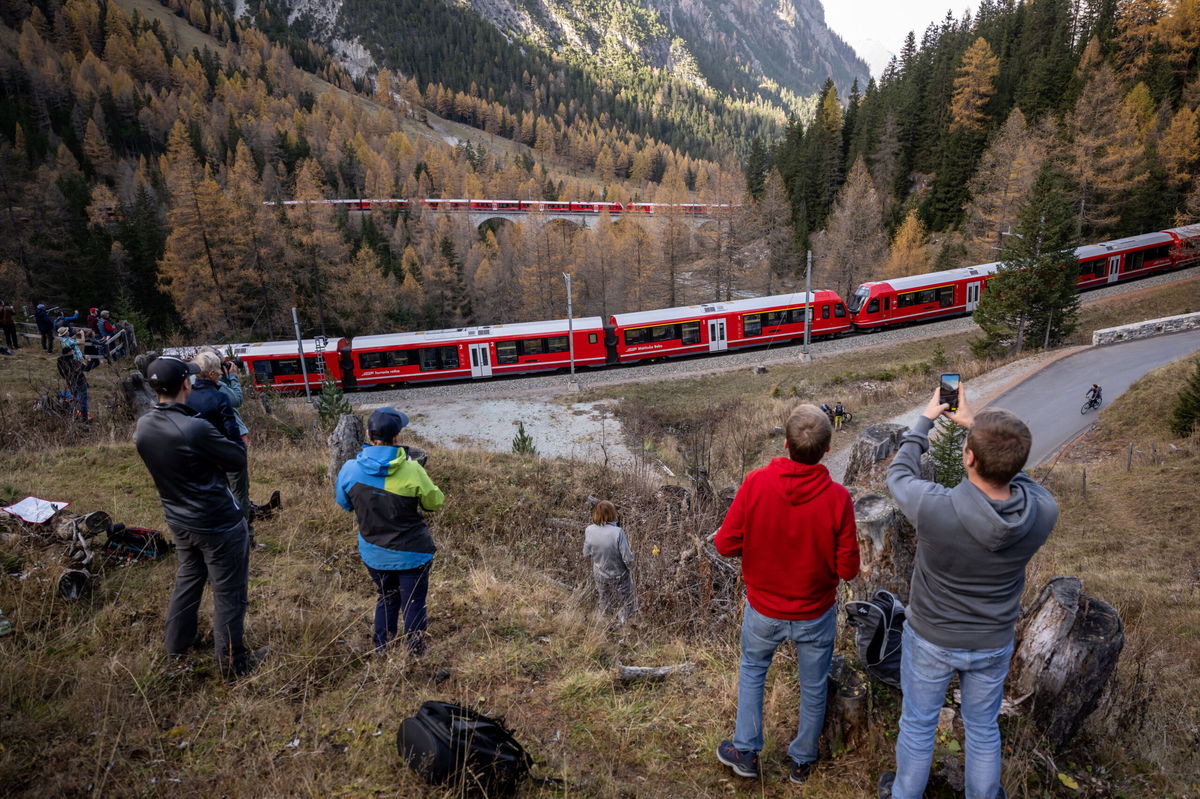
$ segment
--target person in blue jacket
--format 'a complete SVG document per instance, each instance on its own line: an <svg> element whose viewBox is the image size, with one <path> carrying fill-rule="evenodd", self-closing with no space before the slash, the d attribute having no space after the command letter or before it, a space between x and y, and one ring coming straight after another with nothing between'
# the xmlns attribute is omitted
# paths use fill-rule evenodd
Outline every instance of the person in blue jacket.
<svg viewBox="0 0 1200 799"><path fill-rule="evenodd" d="M355 460L346 462L341 469L336 482L336 501L345 510L354 512L359 526L358 543L359 553L378 591L374 625L374 644L377 652L384 652L397 633L401 613L404 620L404 638L408 649L414 656L424 653L427 622L426 601L429 574L436 548L421 511L436 511L442 507L445 497L418 462L409 459L408 450L399 444L400 431L409 424L407 416L394 408L384 407L373 412L367 424L370 445L364 446Z"/></svg>
<svg viewBox="0 0 1200 799"><path fill-rule="evenodd" d="M48 352L52 354L54 353L55 330L47 308L45 304L39 303L36 307L34 315L35 322L41 338L41 346Z"/></svg>

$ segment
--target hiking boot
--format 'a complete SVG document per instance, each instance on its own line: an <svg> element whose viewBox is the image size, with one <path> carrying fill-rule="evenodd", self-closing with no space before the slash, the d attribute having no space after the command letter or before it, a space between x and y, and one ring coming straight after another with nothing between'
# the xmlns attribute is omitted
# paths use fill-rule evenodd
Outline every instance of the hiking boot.
<svg viewBox="0 0 1200 799"><path fill-rule="evenodd" d="M790 782L797 785L803 785L811 773L814 763L802 763L792 760L788 776Z"/></svg>
<svg viewBox="0 0 1200 799"><path fill-rule="evenodd" d="M881 774L878 785L878 799L891 799L892 795L892 788L896 775L894 772L885 772Z"/></svg>
<svg viewBox="0 0 1200 799"><path fill-rule="evenodd" d="M234 672L228 677L231 681L248 675L255 671L268 656L270 651L270 646L264 646L246 654L242 663L232 671Z"/></svg>
<svg viewBox="0 0 1200 799"><path fill-rule="evenodd" d="M753 751L744 751L736 749L729 740L723 740L716 749L717 759L723 764L729 767L738 776L746 778L759 778L759 762L758 753Z"/></svg>

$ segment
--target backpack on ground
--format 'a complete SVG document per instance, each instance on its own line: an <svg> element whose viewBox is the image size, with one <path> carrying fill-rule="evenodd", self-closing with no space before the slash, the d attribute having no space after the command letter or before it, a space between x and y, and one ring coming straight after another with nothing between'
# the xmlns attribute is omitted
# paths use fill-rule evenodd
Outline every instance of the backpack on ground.
<svg viewBox="0 0 1200 799"><path fill-rule="evenodd" d="M451 784L469 794L491 797L512 797L526 780L552 785L562 785L560 780L532 777L530 770L534 761L500 719L490 718L468 708L440 701L426 701L415 715L402 721L397 734L397 748L400 755L427 783L435 785Z"/></svg>
<svg viewBox="0 0 1200 799"><path fill-rule="evenodd" d="M159 531L138 527L130 527L118 522L107 531L107 540L104 548L106 553L113 557L122 558L132 561L151 560L158 560L170 552L173 546Z"/></svg>
<svg viewBox="0 0 1200 799"><path fill-rule="evenodd" d="M888 685L899 688L903 623L905 619L905 608L897 595L885 590L878 590L870 601L854 601L846 603L847 622L854 630L856 649L860 660L871 675Z"/></svg>

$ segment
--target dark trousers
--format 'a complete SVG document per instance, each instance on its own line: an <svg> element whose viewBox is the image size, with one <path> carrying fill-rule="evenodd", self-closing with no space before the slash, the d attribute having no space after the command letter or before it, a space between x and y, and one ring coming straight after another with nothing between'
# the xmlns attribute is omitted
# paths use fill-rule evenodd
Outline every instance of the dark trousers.
<svg viewBox="0 0 1200 799"><path fill-rule="evenodd" d="M15 323L2 325L7 346L16 349L20 347L17 334Z"/></svg>
<svg viewBox="0 0 1200 799"><path fill-rule="evenodd" d="M412 653L419 654L424 651L424 632L427 626L426 601L429 574L432 561L416 568L404 570L377 570L367 566L368 571L379 591L379 598L376 605L373 640L377 651L382 651L397 634L399 618L403 613L406 646Z"/></svg>
<svg viewBox="0 0 1200 799"><path fill-rule="evenodd" d="M41 339L41 345L47 352L54 353L54 334L50 331L39 331Z"/></svg>
<svg viewBox="0 0 1200 799"><path fill-rule="evenodd" d="M243 639L245 613L248 602L248 536L245 521L241 521L224 532L202 533L171 527L178 563L175 585L168 609L166 625L166 650L171 655L184 655L196 640L199 608L205 584L211 582L213 597L213 632L215 651L220 670L227 675L238 673L245 665L246 650Z"/></svg>

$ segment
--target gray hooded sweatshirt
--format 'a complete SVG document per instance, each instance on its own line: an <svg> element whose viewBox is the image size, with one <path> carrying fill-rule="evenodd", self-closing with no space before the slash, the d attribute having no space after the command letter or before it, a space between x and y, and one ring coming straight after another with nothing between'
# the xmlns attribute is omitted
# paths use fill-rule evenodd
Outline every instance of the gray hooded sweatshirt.
<svg viewBox="0 0 1200 799"><path fill-rule="evenodd" d="M919 458L929 448L928 433L934 422L922 416L913 428L903 436L900 449L887 472L887 485L899 508L917 529L917 550L906 619L915 633L934 645L954 649L993 649L1005 646L1013 639L1015 622L1019 613L1027 563L1046 540L1058 517L1058 507L1051 494L1022 471L1010 482L1011 498L993 501L966 479L952 489L919 478Z"/></svg>

